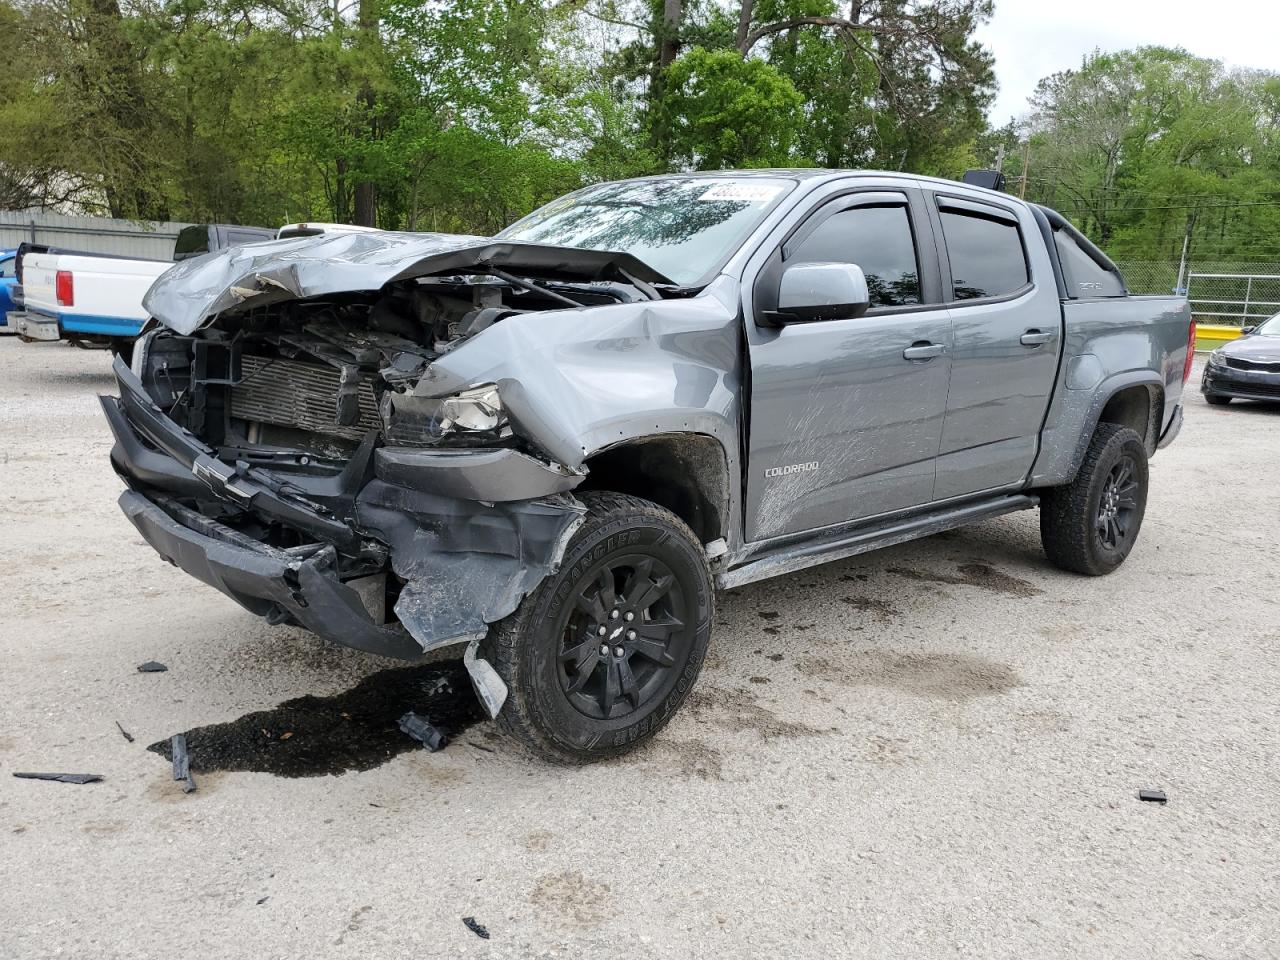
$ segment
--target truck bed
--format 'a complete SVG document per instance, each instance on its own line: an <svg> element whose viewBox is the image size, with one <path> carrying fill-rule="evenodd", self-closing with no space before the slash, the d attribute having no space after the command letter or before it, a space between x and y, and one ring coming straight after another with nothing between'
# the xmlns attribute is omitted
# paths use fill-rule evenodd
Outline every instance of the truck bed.
<svg viewBox="0 0 1280 960"><path fill-rule="evenodd" d="M33 253L26 254L22 264L26 319L19 322L19 333L30 339L58 339L62 336L134 337L147 317L142 305L143 296L157 277L172 266L172 262L62 253ZM70 275L70 289L58 290L59 273Z"/></svg>

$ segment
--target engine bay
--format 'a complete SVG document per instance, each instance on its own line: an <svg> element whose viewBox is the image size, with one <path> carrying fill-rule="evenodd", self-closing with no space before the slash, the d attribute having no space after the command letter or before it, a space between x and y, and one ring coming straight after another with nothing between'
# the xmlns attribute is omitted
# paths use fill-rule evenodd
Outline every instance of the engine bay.
<svg viewBox="0 0 1280 960"><path fill-rule="evenodd" d="M501 417L500 402L493 387L441 401L414 396L412 391L431 362L506 318L532 312L647 300L633 285L614 282L560 284L501 276L425 277L393 284L380 291L284 302L220 316L210 325L187 336L162 331L140 343L133 367L154 401L173 420L219 451L220 459L325 474L340 471L363 441L373 433L378 444L411 446L525 446Z"/></svg>

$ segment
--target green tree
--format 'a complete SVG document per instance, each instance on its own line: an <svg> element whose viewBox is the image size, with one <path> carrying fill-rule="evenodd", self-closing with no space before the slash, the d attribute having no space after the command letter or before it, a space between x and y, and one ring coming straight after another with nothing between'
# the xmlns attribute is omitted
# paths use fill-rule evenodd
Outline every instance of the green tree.
<svg viewBox="0 0 1280 960"><path fill-rule="evenodd" d="M709 51L697 46L677 59L667 71L667 87L661 107L671 133L670 154L675 160L698 169L717 169L784 165L792 161L792 146L803 119L802 98L790 82L769 64L759 60L744 60L734 50Z"/></svg>
<svg viewBox="0 0 1280 960"><path fill-rule="evenodd" d="M1114 53L1093 53L1077 69L1054 74L1040 82L1031 101L1029 195L1060 208L1116 257L1177 260L1188 228L1199 256L1215 259L1244 257L1257 252L1259 242L1274 253L1278 190L1274 75L1229 73L1219 62L1196 57L1180 49L1148 47Z"/></svg>

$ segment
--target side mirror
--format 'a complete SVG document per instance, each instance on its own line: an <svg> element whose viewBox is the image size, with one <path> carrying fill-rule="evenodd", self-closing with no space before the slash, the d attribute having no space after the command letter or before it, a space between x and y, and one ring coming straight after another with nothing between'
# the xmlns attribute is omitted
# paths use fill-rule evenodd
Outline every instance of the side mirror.
<svg viewBox="0 0 1280 960"><path fill-rule="evenodd" d="M769 313L764 319L774 325L781 326L787 323L856 318L865 314L871 304L866 278L861 268L855 264L827 262L793 264L786 268L781 277L777 310Z"/></svg>
<svg viewBox="0 0 1280 960"><path fill-rule="evenodd" d="M1241 331L1242 335L1248 335L1253 333L1256 329L1256 325L1250 325L1248 326L1244 326Z"/></svg>

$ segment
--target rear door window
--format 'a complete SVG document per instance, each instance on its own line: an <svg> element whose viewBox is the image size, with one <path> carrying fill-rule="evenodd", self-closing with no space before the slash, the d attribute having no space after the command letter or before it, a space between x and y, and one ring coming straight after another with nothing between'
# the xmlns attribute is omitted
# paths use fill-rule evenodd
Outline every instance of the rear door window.
<svg viewBox="0 0 1280 960"><path fill-rule="evenodd" d="M855 207L832 214L819 224L788 256L787 263L838 262L857 264L865 274L872 307L892 307L921 303L918 261L907 206L897 205Z"/></svg>
<svg viewBox="0 0 1280 960"><path fill-rule="evenodd" d="M1029 284L1030 272L1018 225L992 208L991 216L979 211L979 204L967 205L963 208L941 204L940 214L952 279L952 299L957 301L1000 297L1014 293Z"/></svg>

